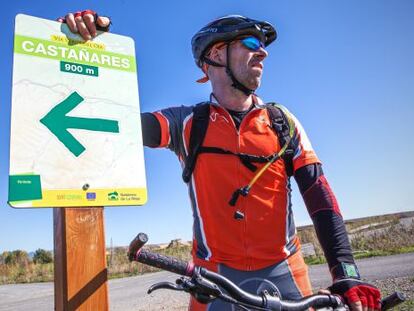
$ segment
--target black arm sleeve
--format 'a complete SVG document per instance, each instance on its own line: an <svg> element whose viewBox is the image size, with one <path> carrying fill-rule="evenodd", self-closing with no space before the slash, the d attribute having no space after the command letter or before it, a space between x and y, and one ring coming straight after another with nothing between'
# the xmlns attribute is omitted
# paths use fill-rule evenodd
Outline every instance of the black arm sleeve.
<svg viewBox="0 0 414 311"><path fill-rule="evenodd" d="M295 171L294 176L299 188L302 195L305 192L316 182L319 177L323 175L322 167L320 163L314 163L316 164L312 164L304 166L300 168Z"/></svg>
<svg viewBox="0 0 414 311"><path fill-rule="evenodd" d="M143 142L144 146L153 147L157 147L160 145L161 141L161 128L159 122L155 116L151 113L141 113L141 120L142 128Z"/></svg>
<svg viewBox="0 0 414 311"><path fill-rule="evenodd" d="M335 197L323 173L321 165L318 163L305 166L299 169L295 172L294 176L314 225L317 236L323 250L331 272L334 280L335 278L334 268L342 262L350 263L354 263L353 257L346 229Z"/></svg>

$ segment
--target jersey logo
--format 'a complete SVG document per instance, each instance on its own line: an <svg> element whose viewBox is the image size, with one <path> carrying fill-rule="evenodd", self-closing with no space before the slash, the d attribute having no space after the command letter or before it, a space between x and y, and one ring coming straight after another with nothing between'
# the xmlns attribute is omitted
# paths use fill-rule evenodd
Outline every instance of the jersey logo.
<svg viewBox="0 0 414 311"><path fill-rule="evenodd" d="M216 122L219 118L224 119L224 122L225 120L228 124L229 122L226 117L216 112L212 112L210 115L210 118L212 122Z"/></svg>
<svg viewBox="0 0 414 311"><path fill-rule="evenodd" d="M267 122L266 118L262 115L260 116L256 119L256 122L259 124L265 124L269 126L269 127L271 126L269 122Z"/></svg>

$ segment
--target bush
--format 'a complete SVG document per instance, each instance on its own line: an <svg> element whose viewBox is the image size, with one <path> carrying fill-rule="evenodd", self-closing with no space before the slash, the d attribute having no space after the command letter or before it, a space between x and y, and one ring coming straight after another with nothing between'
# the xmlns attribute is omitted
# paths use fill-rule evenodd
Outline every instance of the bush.
<svg viewBox="0 0 414 311"><path fill-rule="evenodd" d="M30 261L30 259L27 252L25 251L19 250L15 250L11 252L4 252L2 257L3 257L4 264L9 265L18 265L22 266L23 265L27 265Z"/></svg>
<svg viewBox="0 0 414 311"><path fill-rule="evenodd" d="M42 249L37 249L34 254L33 258L33 262L37 264L43 264L52 263L53 261L53 256L51 251L49 251Z"/></svg>

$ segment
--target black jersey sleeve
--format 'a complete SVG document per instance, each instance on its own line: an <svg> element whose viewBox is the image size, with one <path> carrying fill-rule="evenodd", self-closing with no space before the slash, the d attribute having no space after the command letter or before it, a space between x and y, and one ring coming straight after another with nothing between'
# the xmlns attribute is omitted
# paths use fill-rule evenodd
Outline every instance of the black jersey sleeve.
<svg viewBox="0 0 414 311"><path fill-rule="evenodd" d="M350 263L354 264L354 259L352 253L350 244L343 219L336 199L324 175L320 163L303 166L296 171L294 176L301 193L310 216L313 222L317 236L322 248L329 266L333 279L338 278L337 271L337 267L344 263Z"/></svg>
<svg viewBox="0 0 414 311"><path fill-rule="evenodd" d="M153 147L157 147L160 145L161 139L161 128L159 122L155 116L151 113L141 113L141 120L142 128L143 142L144 146Z"/></svg>

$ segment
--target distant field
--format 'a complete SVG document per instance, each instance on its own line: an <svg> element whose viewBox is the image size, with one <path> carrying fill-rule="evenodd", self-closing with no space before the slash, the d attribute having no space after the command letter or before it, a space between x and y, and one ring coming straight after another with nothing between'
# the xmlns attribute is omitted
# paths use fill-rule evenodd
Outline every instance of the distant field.
<svg viewBox="0 0 414 311"><path fill-rule="evenodd" d="M414 252L414 211L394 214L384 215L355 219L345 221L346 228L348 233L355 258L360 258L396 254L410 252ZM322 250L317 239L314 227L310 225L297 228L298 234L302 243L304 256L308 264L316 264L326 262Z"/></svg>
<svg viewBox="0 0 414 311"><path fill-rule="evenodd" d="M354 253L356 258L403 253L408 252L414 252L414 212L399 213L349 220L345 222ZM50 251L38 250L36 260L30 257L27 252L20 250L14 250L0 254L0 284L40 282L53 281L53 257ZM127 247L116 247L107 249L107 257L109 277L114 278L136 275L157 271L157 269L137 263L129 263L126 255ZM316 264L324 262L322 250L317 240L313 226L298 227L298 234L303 245L303 253L308 264ZM167 244L147 246L157 252L180 258L186 260L190 260L191 243L174 240Z"/></svg>

